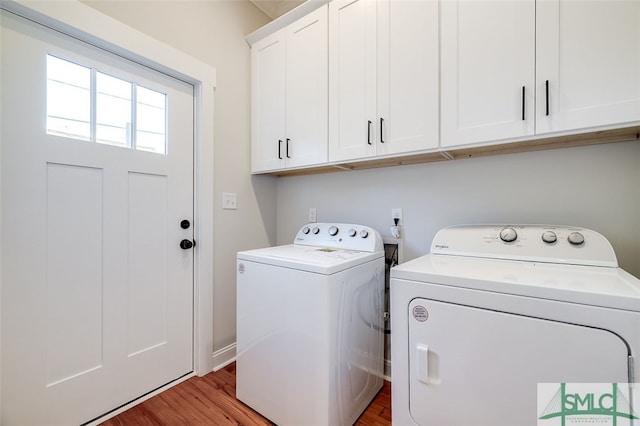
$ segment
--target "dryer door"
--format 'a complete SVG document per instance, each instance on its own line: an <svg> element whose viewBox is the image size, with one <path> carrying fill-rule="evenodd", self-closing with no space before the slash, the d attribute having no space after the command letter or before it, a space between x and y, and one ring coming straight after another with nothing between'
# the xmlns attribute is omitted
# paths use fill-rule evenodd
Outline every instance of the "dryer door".
<svg viewBox="0 0 640 426"><path fill-rule="evenodd" d="M605 330L424 299L414 299L409 306L409 386L411 415L418 425L461 425L492 426L535 425L542 414L537 402L537 383L624 383L628 381L628 347L619 336Z"/></svg>

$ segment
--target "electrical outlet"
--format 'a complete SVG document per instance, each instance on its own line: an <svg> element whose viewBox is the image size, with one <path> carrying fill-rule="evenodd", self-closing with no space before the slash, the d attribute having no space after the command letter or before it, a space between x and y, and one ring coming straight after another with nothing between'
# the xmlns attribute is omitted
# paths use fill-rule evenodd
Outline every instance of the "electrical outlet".
<svg viewBox="0 0 640 426"><path fill-rule="evenodd" d="M308 221L311 222L316 222L317 220L317 215L316 208L312 208L309 208L308 217Z"/></svg>
<svg viewBox="0 0 640 426"><path fill-rule="evenodd" d="M398 223L397 224L398 226L402 224L403 221L402 216L402 208L396 208L392 209L392 222L393 220L395 225L395 219L398 219Z"/></svg>
<svg viewBox="0 0 640 426"><path fill-rule="evenodd" d="M236 210L237 208L237 200L236 193L222 193L223 197L222 204L223 209L232 210Z"/></svg>

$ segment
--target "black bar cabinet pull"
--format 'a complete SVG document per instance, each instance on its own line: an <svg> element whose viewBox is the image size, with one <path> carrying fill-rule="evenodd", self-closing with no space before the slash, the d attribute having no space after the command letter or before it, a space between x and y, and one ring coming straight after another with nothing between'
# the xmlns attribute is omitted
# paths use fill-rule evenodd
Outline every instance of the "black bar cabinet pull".
<svg viewBox="0 0 640 426"><path fill-rule="evenodd" d="M370 120L368 120L367 137L367 142L370 146L372 144L371 141L371 127L372 121Z"/></svg>
<svg viewBox="0 0 640 426"><path fill-rule="evenodd" d="M525 86L523 86L522 89L522 119L524 122L525 118Z"/></svg>
<svg viewBox="0 0 640 426"><path fill-rule="evenodd" d="M278 158L281 159L282 159L281 152L281 148L282 140L278 140Z"/></svg>
<svg viewBox="0 0 640 426"><path fill-rule="evenodd" d="M290 138L287 138L286 141L286 156L287 158L291 158L289 154L289 146Z"/></svg>
<svg viewBox="0 0 640 426"><path fill-rule="evenodd" d="M381 116L380 121L380 142L383 143L384 143L383 136L383 124L384 120Z"/></svg>
<svg viewBox="0 0 640 426"><path fill-rule="evenodd" d="M549 80L546 80L545 85L546 104L546 116L549 116Z"/></svg>

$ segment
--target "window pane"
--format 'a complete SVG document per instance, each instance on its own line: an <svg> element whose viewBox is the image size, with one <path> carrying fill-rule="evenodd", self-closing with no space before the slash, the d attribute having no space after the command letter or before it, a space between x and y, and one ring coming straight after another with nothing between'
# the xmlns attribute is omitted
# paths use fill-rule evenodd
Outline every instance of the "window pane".
<svg viewBox="0 0 640 426"><path fill-rule="evenodd" d="M96 142L126 147L131 147L130 133L131 123L131 105L132 83L98 72L96 74Z"/></svg>
<svg viewBox="0 0 640 426"><path fill-rule="evenodd" d="M91 76L91 69L48 55L47 60L47 133L56 135L85 140L90 140L91 136L90 122L91 100L90 94Z"/></svg>
<svg viewBox="0 0 640 426"><path fill-rule="evenodd" d="M136 149L164 154L166 154L166 95L162 93L138 86L136 94L137 95L136 124Z"/></svg>
<svg viewBox="0 0 640 426"><path fill-rule="evenodd" d="M47 54L47 133L112 145L163 154L167 154L167 138L166 134L167 118L167 95L157 91L138 86L133 82L128 81Z"/></svg>

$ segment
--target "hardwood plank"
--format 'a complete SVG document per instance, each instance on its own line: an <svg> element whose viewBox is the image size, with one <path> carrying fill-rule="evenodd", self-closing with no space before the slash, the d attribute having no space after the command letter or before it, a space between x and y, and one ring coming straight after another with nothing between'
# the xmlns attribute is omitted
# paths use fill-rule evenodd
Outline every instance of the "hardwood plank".
<svg viewBox="0 0 640 426"><path fill-rule="evenodd" d="M236 367L233 363L220 370L201 377L193 377L161 393L102 423L103 426L176 426L221 425L271 426L271 422L252 409L235 398ZM391 387L389 382L385 381L382 389L354 425L361 426L391 426Z"/></svg>

